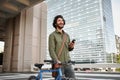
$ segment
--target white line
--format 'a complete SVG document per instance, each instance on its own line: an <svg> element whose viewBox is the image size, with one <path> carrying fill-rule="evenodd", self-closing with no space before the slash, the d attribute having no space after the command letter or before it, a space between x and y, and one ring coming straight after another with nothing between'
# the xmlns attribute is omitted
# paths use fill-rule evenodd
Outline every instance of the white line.
<svg viewBox="0 0 120 80"><path fill-rule="evenodd" d="M97 76L101 77L99 76L104 77L120 77L120 75L119 74L113 75L115 74L85 74L79 73L75 73L75 75L82 76Z"/></svg>

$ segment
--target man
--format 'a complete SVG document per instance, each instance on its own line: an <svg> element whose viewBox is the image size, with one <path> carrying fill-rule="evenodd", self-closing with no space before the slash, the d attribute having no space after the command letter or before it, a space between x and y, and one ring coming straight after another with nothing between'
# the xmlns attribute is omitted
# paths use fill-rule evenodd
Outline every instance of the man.
<svg viewBox="0 0 120 80"><path fill-rule="evenodd" d="M54 18L53 22L53 26L55 29L55 31L50 34L49 37L49 52L52 59L53 60L57 62L58 63L66 63L66 65L62 65L62 73L66 76L64 77L72 78L72 80L76 79L75 78L74 70L73 69L71 64L68 64L68 61L70 61L70 58L69 51L72 51L74 47L74 42L70 42L70 38L68 34L63 30L65 23L65 21L62 15L58 15Z"/></svg>

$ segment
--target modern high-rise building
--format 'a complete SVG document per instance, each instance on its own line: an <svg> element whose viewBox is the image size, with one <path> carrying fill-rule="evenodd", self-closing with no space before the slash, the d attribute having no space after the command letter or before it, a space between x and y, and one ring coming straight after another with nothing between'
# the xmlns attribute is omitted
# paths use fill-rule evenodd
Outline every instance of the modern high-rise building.
<svg viewBox="0 0 120 80"><path fill-rule="evenodd" d="M109 63L113 62L112 59L113 59L111 54L116 53L115 41L115 37L113 24L112 11L111 4L111 0L46 0L48 7L48 14L47 18L48 18L47 24L48 36L54 29L52 26L52 24L54 16L59 15L63 15L66 21L66 26L65 24L64 30L70 35L71 39L76 39L76 43L74 51L71 52L71 59L80 62L90 62L105 63Z"/></svg>
<svg viewBox="0 0 120 80"><path fill-rule="evenodd" d="M117 50L117 54L120 54L120 37L117 35L115 35L116 45Z"/></svg>

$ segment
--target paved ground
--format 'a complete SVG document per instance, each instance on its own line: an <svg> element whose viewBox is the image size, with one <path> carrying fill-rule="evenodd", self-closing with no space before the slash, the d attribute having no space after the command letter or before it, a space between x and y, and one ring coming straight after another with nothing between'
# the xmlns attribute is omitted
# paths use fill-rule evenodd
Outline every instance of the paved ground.
<svg viewBox="0 0 120 80"><path fill-rule="evenodd" d="M76 73L76 78L77 76L78 80L120 80L120 73L97 73L88 72L84 73Z"/></svg>
<svg viewBox="0 0 120 80"><path fill-rule="evenodd" d="M77 78L77 80L120 80L120 73L98 73L84 72L78 72L80 73L75 73ZM36 75L36 73L0 73L0 80L28 80L29 76L34 75ZM44 77L43 80L54 80L51 76L51 74L49 73L44 73L43 76Z"/></svg>

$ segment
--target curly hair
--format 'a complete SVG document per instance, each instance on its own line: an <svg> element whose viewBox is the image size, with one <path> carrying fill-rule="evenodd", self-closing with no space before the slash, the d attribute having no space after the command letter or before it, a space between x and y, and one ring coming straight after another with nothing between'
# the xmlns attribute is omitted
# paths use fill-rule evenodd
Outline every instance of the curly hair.
<svg viewBox="0 0 120 80"><path fill-rule="evenodd" d="M62 15L58 15L54 17L53 23L53 27L56 28L57 19L60 18L62 18L65 26L65 21Z"/></svg>

